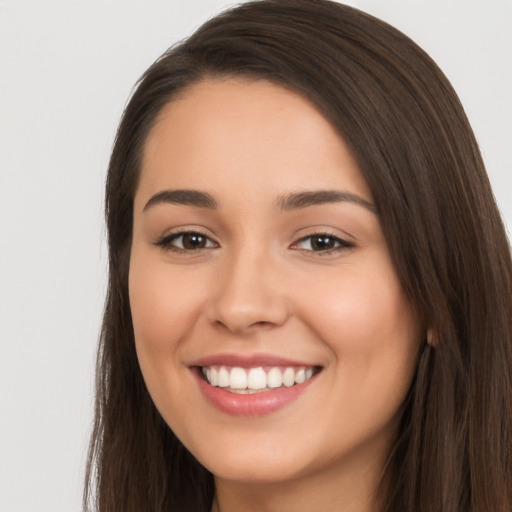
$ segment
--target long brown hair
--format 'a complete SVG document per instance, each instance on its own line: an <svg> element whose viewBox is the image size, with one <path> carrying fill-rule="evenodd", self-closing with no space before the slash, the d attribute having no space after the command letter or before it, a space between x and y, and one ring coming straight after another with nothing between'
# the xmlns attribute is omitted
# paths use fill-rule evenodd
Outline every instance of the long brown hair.
<svg viewBox="0 0 512 512"><path fill-rule="evenodd" d="M328 0L261 0L240 5L208 21L189 38L166 52L145 72L123 115L112 153L106 187L106 213L109 249L109 284L97 365L96 414L88 462L84 506L103 512L168 511L209 511L213 495L213 478L182 445L157 412L146 389L136 358L127 289L133 203L144 142L163 106L190 85L211 76L243 76L268 80L299 92L311 100L347 141L373 194L388 245L404 289L432 336L423 346L412 386L404 406L400 432L383 473L382 498L386 512L503 512L512 510L512 268L510 249L475 138L455 92L433 61L407 37L388 25L360 11Z"/></svg>

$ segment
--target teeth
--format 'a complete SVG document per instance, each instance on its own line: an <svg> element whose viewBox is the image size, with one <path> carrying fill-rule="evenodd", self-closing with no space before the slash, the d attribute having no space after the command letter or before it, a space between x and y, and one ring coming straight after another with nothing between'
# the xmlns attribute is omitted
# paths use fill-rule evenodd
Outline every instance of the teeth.
<svg viewBox="0 0 512 512"><path fill-rule="evenodd" d="M293 368L287 367L289 368L286 368L283 374L283 383L286 387L290 387L294 385L295 381L295 372Z"/></svg>
<svg viewBox="0 0 512 512"><path fill-rule="evenodd" d="M207 370L207 374L206 375L207 379L211 384L213 386L218 386L218 370L212 367Z"/></svg>
<svg viewBox="0 0 512 512"><path fill-rule="evenodd" d="M273 368L268 372L267 379L267 384L269 388L277 388L282 386L283 382L283 377L280 369L278 368Z"/></svg>
<svg viewBox="0 0 512 512"><path fill-rule="evenodd" d="M290 387L296 384L300 384L311 378L315 370L311 367L306 368L302 367L274 367L267 369L260 367L246 369L239 367L212 366L202 368L202 372L206 379L210 385L225 388L231 392L245 394L250 394L261 391L267 391L284 386L285 387Z"/></svg>
<svg viewBox="0 0 512 512"><path fill-rule="evenodd" d="M262 389L267 387L267 377L265 371L261 368L251 368L248 374L247 383L248 383L247 388L254 390Z"/></svg>
<svg viewBox="0 0 512 512"><path fill-rule="evenodd" d="M230 375L225 367L221 367L218 372L218 386L221 387L229 387L230 385Z"/></svg>
<svg viewBox="0 0 512 512"><path fill-rule="evenodd" d="M233 389L247 389L247 380L248 382L247 374L243 368L235 367L231 369L229 379L229 387Z"/></svg>
<svg viewBox="0 0 512 512"><path fill-rule="evenodd" d="M295 381L298 385L306 380L306 373L305 369L299 369L295 374ZM311 374L312 376L312 371Z"/></svg>

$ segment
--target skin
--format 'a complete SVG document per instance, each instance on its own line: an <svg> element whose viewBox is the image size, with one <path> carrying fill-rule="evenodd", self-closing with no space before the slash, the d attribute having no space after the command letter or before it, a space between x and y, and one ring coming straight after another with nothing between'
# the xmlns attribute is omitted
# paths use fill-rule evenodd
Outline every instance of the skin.
<svg viewBox="0 0 512 512"><path fill-rule="evenodd" d="M191 87L164 108L147 140L134 207L133 241L130 264L129 289L138 358L149 392L166 422L195 457L215 475L216 491L214 510L228 511L370 511L387 455L395 438L400 410L414 374L422 331L396 275L369 189L344 141L312 104L298 94L262 80L207 80ZM247 354L263 353L296 359L323 368L303 395L282 409L259 417L236 417L220 411L205 400L188 365L196 359L220 353ZM334 201L283 210L275 205L290 193L333 190L351 194L351 200ZM197 190L212 195L217 208L150 201L159 192L178 189ZM169 235L189 231L200 232L207 242L203 249L180 249L183 237L169 242ZM315 251L311 236L328 233L330 248ZM157 245L167 235L167 246Z"/></svg>

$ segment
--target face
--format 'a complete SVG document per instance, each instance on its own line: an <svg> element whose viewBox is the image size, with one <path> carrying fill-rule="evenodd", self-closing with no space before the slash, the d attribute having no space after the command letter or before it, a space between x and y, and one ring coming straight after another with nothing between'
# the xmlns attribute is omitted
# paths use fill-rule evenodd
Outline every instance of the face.
<svg viewBox="0 0 512 512"><path fill-rule="evenodd" d="M135 202L129 288L137 353L147 388L164 419L195 457L219 478L249 482L283 481L328 472L337 473L354 464L382 461L396 432L399 412L414 373L420 337L419 326L393 267L369 189L345 143L318 110L301 96L268 82L234 79L197 83L165 107L147 140Z"/></svg>

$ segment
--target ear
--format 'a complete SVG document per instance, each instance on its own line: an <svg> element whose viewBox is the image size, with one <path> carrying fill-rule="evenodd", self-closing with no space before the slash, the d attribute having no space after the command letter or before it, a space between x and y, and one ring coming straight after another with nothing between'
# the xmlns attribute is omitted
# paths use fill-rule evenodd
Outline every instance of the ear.
<svg viewBox="0 0 512 512"><path fill-rule="evenodd" d="M429 345L435 348L438 344L438 338L437 334L433 328L428 328L427 331L426 336L426 340Z"/></svg>

